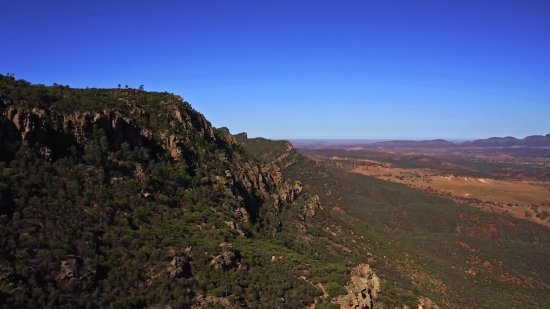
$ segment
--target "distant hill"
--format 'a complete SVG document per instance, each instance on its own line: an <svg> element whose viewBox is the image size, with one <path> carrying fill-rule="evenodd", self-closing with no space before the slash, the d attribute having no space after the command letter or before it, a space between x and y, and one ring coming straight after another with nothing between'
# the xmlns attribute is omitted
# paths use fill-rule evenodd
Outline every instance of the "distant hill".
<svg viewBox="0 0 550 309"><path fill-rule="evenodd" d="M448 148L457 147L457 145L451 142L441 139L437 139L433 140L414 141L406 140L401 140L389 141L377 142L366 145L365 148L425 148Z"/></svg>
<svg viewBox="0 0 550 309"><path fill-rule="evenodd" d="M486 139L482 139L476 140L472 142L465 142L457 144L463 147L550 147L550 134L545 135L547 136L537 135L528 136L523 139L518 139L510 136L504 137L493 137Z"/></svg>
<svg viewBox="0 0 550 309"><path fill-rule="evenodd" d="M454 143L441 139L417 141L404 140L386 141L360 145L365 149L390 148L468 148L472 147L485 148L498 148L521 147L550 147L550 134L544 135L546 136L538 135L528 136L522 139L518 139L510 136L504 137L493 137L486 139L480 139L472 141Z"/></svg>

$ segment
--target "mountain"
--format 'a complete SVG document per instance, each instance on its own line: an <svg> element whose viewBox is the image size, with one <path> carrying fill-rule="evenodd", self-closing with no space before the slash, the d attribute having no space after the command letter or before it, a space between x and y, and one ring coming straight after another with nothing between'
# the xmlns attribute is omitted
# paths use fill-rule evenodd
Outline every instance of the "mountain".
<svg viewBox="0 0 550 309"><path fill-rule="evenodd" d="M518 139L510 136L501 138L499 137L494 137L486 139L481 139L470 142L461 143L460 146L465 147L516 147L550 147L550 133L545 136L539 135L528 136L523 139Z"/></svg>
<svg viewBox="0 0 550 309"><path fill-rule="evenodd" d="M179 96L133 89L75 89L60 85L52 87L36 85L8 76L0 76L0 223L0 303L9 308L75 307L154 308L168 306L176 308L216 306L229 307L282 306L300 308L313 303L315 297L323 293L314 285L331 279L337 293L347 281L350 269L344 264L315 260L310 255L288 248L299 245L285 232L288 227L281 222L296 222L310 200L298 197L302 191L301 183L283 179L277 166L260 162L245 152L226 131L214 129L206 119ZM279 256L286 258L276 263L270 259ZM306 268L312 273L302 280Z"/></svg>
<svg viewBox="0 0 550 309"><path fill-rule="evenodd" d="M512 137L493 137L486 139L480 139L472 141L454 143L441 139L417 141L401 140L378 142L358 145L350 145L350 147L362 147L367 149L387 148L385 149L399 148L470 148L474 147L479 148L497 148L520 147L550 147L550 133L545 136L539 135L528 136L523 139L519 139Z"/></svg>
<svg viewBox="0 0 550 309"><path fill-rule="evenodd" d="M494 308L511 307L542 308L550 301L550 255L550 230L529 222L486 212L388 182L331 168L299 153L289 142L247 137L246 133L232 135L227 128L217 129L178 95L134 89L76 89L61 85L47 87L0 75L0 307L7 308L331 308Z"/></svg>

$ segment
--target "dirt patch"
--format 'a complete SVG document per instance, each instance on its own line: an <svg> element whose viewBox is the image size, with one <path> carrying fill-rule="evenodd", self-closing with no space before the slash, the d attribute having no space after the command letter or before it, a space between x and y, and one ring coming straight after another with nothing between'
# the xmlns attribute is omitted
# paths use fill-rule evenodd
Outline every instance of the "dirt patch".
<svg viewBox="0 0 550 309"><path fill-rule="evenodd" d="M464 242L460 241L455 241L455 243L462 247L467 249L473 252L479 252L479 249L475 249L473 248L468 244Z"/></svg>
<svg viewBox="0 0 550 309"><path fill-rule="evenodd" d="M514 276L508 273L504 273L499 276L499 281L503 282L507 282L515 284L525 286L523 287L535 288L534 281L532 278L527 278L529 279L523 280L516 276Z"/></svg>

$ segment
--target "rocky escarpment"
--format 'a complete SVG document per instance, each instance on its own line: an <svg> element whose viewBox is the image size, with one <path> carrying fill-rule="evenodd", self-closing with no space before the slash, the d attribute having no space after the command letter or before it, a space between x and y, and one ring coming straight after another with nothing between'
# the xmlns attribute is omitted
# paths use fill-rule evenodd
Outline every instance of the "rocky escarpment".
<svg viewBox="0 0 550 309"><path fill-rule="evenodd" d="M155 141L176 159L184 154L186 144L196 135L200 135L206 139L220 143L231 141L216 135L207 120L200 114L192 110L187 102L178 96L173 96L160 103L169 115L164 132L155 132L148 126L156 115L152 115L143 108L137 107L135 103L130 101L126 102L126 109L110 107L98 110L86 111L78 110L71 112L63 112L54 107L40 108L31 108L24 106L9 106L1 113L0 140L3 146L17 147L19 143L25 144L31 147L40 146L51 150L54 159L67 155L71 146L82 147L93 137L94 130L100 129L104 131L110 143L117 144L128 143L130 147L139 146L154 146Z"/></svg>
<svg viewBox="0 0 550 309"><path fill-rule="evenodd" d="M209 166L196 164L206 155L205 150L196 147L197 139L212 143L223 149L235 149L240 148L234 137L222 130L217 133L203 115L195 111L179 96L167 95L159 104L161 108L160 113L156 114L130 100L120 99L126 108L109 107L91 110L61 111L54 106L46 107L8 106L0 111L0 145L3 150L0 154L2 160L10 159L19 148L26 147L37 150L35 154L51 161L79 153L83 153L98 130L102 130L105 134L108 145L119 147L124 143L131 147L147 147L161 154L166 153L176 162L180 162L188 166L188 171L193 174L200 170L209 170ZM284 179L277 164L260 164L249 160L237 151L232 151L231 156L220 152L217 159L224 164L225 169L222 173L210 172L209 182L235 197L240 203L224 205L230 208L246 223L258 217L258 208L267 200L272 200L276 211L285 203L292 203L302 191L300 182L291 183ZM139 178L148 177L139 173Z"/></svg>

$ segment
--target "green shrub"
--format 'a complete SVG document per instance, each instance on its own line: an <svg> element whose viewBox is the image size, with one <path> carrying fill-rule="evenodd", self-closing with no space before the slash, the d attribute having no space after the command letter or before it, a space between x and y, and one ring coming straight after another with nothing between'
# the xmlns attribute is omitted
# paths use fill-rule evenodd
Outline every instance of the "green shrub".
<svg viewBox="0 0 550 309"><path fill-rule="evenodd" d="M347 294L347 290L343 287L337 283L333 282L332 282L325 284L325 289L328 294L330 298L336 297L339 295L345 295Z"/></svg>

